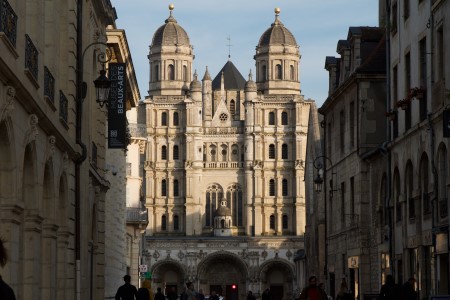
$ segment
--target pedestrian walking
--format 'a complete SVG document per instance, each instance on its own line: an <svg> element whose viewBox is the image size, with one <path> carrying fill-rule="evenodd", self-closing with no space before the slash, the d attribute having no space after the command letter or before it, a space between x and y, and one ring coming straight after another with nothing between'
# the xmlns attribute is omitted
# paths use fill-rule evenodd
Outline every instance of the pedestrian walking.
<svg viewBox="0 0 450 300"><path fill-rule="evenodd" d="M380 292L380 300L396 300L401 299L401 293L400 293L398 285L396 284L395 283L394 277L391 275L387 275L385 280L385 284L382 285Z"/></svg>
<svg viewBox="0 0 450 300"><path fill-rule="evenodd" d="M197 294L197 299L200 300L205 300L205 296L202 289L199 289L198 293Z"/></svg>
<svg viewBox="0 0 450 300"><path fill-rule="evenodd" d="M303 300L327 300L327 297L325 292L317 286L317 277L315 276L311 276L308 281L309 285L303 289L298 299Z"/></svg>
<svg viewBox="0 0 450 300"><path fill-rule="evenodd" d="M210 297L209 296L209 300L219 300L219 297L214 289L213 291L212 289Z"/></svg>
<svg viewBox="0 0 450 300"><path fill-rule="evenodd" d="M3 280L0 274L0 295L2 300L16 300L16 298L13 290L7 283L3 281ZM1 238L0 241L0 265L2 268L6 265L7 261L7 253L5 248L4 247L4 242Z"/></svg>
<svg viewBox="0 0 450 300"><path fill-rule="evenodd" d="M343 278L341 282L340 288L336 298L336 300L351 300L353 299L353 295L352 294L349 290L348 287L348 285L345 278Z"/></svg>
<svg viewBox="0 0 450 300"><path fill-rule="evenodd" d="M115 300L135 300L137 295L137 290L135 286L130 283L131 282L131 278L128 274L123 277L124 283L125 284L119 287L115 296Z"/></svg>
<svg viewBox="0 0 450 300"><path fill-rule="evenodd" d="M253 294L252 291L248 291L246 300L256 300L256 298Z"/></svg>
<svg viewBox="0 0 450 300"><path fill-rule="evenodd" d="M401 292L402 292L402 300L417 300L417 293L415 289L415 283L416 281L414 277L411 277L403 284Z"/></svg>
<svg viewBox="0 0 450 300"><path fill-rule="evenodd" d="M158 286L157 291L154 296L154 300L166 300L166 298L162 292L160 286L159 288Z"/></svg>
<svg viewBox="0 0 450 300"><path fill-rule="evenodd" d="M197 300L197 294L195 290L194 291L194 286L192 282L188 282L187 284L186 282L186 288L187 300Z"/></svg>

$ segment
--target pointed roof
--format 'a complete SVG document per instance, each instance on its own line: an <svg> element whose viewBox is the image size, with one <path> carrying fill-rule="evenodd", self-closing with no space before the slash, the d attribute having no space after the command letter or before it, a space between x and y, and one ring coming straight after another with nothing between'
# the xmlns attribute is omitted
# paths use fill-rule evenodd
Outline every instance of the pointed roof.
<svg viewBox="0 0 450 300"><path fill-rule="evenodd" d="M212 83L212 90L220 90L221 86L221 76L223 71L224 79L224 84L225 90L243 90L246 82L244 78L231 61L229 60L224 66L218 73L214 79Z"/></svg>

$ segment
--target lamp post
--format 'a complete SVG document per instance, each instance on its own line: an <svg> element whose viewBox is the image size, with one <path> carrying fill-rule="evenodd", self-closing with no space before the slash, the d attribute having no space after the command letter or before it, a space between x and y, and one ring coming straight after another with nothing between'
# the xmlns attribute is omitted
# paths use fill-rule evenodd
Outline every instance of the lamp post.
<svg viewBox="0 0 450 300"><path fill-rule="evenodd" d="M83 81L84 69L84 58L88 49L95 45L102 45L107 47L107 44L103 42L95 42L90 44L83 50L82 42L83 38L82 28L82 14L83 10L82 5L83 1L78 1L77 8L77 60L76 83L76 143L80 146L82 150L75 162L75 252L76 274L76 300L81 299L81 166L87 157L87 146L82 140L82 125L83 101L86 96L87 84ZM94 82L98 94L96 101L103 101L103 103L107 103L109 89L108 80L106 76L106 72L102 70L99 77ZM106 52L102 52L97 56L97 60L103 64L107 62L106 56ZM90 296L92 300L92 286Z"/></svg>
<svg viewBox="0 0 450 300"><path fill-rule="evenodd" d="M314 189L316 193L321 193L323 188L323 183L326 182L326 174L327 176L326 167L326 162L330 163L331 169L331 175L329 195L331 200L333 197L333 193L338 190L334 188L334 182L333 178L338 175L333 170L333 165L331 160L325 155L322 155L315 158L313 162L313 166L317 171L317 175L314 179ZM328 278L328 239L327 235L328 229L328 222L327 199L327 188L325 183L323 200L324 202L324 220L325 224L324 229L324 275L328 285L329 285Z"/></svg>

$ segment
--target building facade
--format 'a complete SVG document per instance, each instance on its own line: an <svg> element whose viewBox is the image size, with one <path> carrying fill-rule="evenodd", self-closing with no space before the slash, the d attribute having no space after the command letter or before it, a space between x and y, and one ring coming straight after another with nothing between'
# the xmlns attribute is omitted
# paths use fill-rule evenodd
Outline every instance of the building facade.
<svg viewBox="0 0 450 300"><path fill-rule="evenodd" d="M106 128L107 120L106 107L101 108L96 102L96 90L93 82L105 67L104 60L108 48L106 27L115 28L116 13L109 0L83 1L37 1L1 0L0 5L0 131L1 138L0 187L0 236L5 240L10 260L1 272L3 279L14 289L17 299L102 299L105 294L105 220L106 192L110 186L107 176L106 155Z"/></svg>
<svg viewBox="0 0 450 300"><path fill-rule="evenodd" d="M147 215L141 212L139 202L142 183L142 172L139 172L139 164L129 162L139 161L143 144L142 140L144 135L139 133L136 129L136 107L140 99L139 91L134 71L132 57L129 49L126 35L124 30L109 26L106 31L109 56L109 63L126 63L126 71L125 108L128 127L128 144L126 149L107 149L105 166L106 178L111 184L106 194L105 213L105 224L107 229L105 233L105 298L114 298L117 288L123 284L123 277L126 273L131 275L133 284L138 285L139 277L137 272L139 263L139 251L142 240L139 225L144 227L147 222ZM133 170L130 169L133 164Z"/></svg>
<svg viewBox="0 0 450 300"><path fill-rule="evenodd" d="M306 144L311 100L305 100L300 90L299 73L299 47L293 35L280 21L277 8L274 24L261 35L256 50L256 82L251 73L246 81L230 59L213 80L207 68L201 82L193 66L194 54L187 32L177 23L170 5L170 15L162 26L154 33L149 55L150 69L149 96L144 100L147 132L147 145L145 159L146 196L145 203L149 216L146 237L144 262L152 273L153 287L174 288L180 293L186 281L194 281L196 289L202 289L207 295L213 290L233 299L245 299L248 289L257 294L269 286L275 299L289 299L304 282L303 258L305 221L305 186L303 181Z"/></svg>
<svg viewBox="0 0 450 300"><path fill-rule="evenodd" d="M383 176L377 179L381 184L386 177L387 192L384 209L388 238L379 244L380 258L388 256L390 262L388 270L400 284L404 282L411 276L417 280L416 287L421 298L436 295L450 295L449 284L448 232L448 188L449 178L447 118L448 97L449 59L448 43L450 39L450 24L447 16L450 12L450 1L434 1L390 1L384 15L384 20L390 20L387 34L390 41L388 112L395 115L389 123L389 141L387 145L389 164Z"/></svg>
<svg viewBox="0 0 450 300"><path fill-rule="evenodd" d="M352 47L348 53L341 53L339 60L327 58L327 70L332 71L334 65L340 65L339 80L330 72L330 95L319 111L324 117L323 153L330 159L323 176L334 181L332 186L327 181L328 193L324 196L326 217L333 227L328 226L325 236L327 276L330 292L337 291L340 282L335 275L342 274L346 278L355 294L377 294L387 275L393 275L396 282L401 285L412 277L416 279L415 287L421 299L434 295L449 295L448 220L448 146L449 96L447 79L449 74L448 61L449 21L444 17L450 13L449 1L380 1L380 25L383 29L386 48L386 86L364 89L373 83L355 83L357 94L341 93L349 79L345 79L345 59L356 65L361 58ZM352 98L356 100L355 125L352 130L350 111ZM352 136L351 132L357 133L354 153L350 155L348 139ZM348 222L346 216L353 206L358 217L356 223ZM360 134L370 134L374 139L365 148L359 145L365 141ZM346 106L343 115L339 112ZM319 228L314 222L311 227ZM329 132L337 138L330 138ZM329 193L333 189L333 198ZM334 185L335 177L338 185Z"/></svg>

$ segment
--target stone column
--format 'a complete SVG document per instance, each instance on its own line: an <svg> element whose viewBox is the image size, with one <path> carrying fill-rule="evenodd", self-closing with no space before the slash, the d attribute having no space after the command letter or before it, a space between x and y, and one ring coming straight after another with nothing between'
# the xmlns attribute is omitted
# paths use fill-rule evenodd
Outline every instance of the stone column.
<svg viewBox="0 0 450 300"><path fill-rule="evenodd" d="M56 292L56 299L68 299L70 295L74 295L74 288L70 281L70 277L67 272L69 268L68 257L68 253L67 249L69 245L69 241L70 233L68 228L60 228L57 233L57 254L56 261L57 265L56 274L57 279Z"/></svg>
<svg viewBox="0 0 450 300"><path fill-rule="evenodd" d="M42 254L41 249L42 227L43 218L34 211L26 211L24 227L23 244L23 269L22 273L23 281L23 295L22 299L34 299L36 295L40 295L40 280L42 275L41 262Z"/></svg>
<svg viewBox="0 0 450 300"><path fill-rule="evenodd" d="M58 226L54 224L43 224L42 229L42 270L41 283L42 299L56 299L57 273L57 232Z"/></svg>

